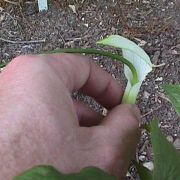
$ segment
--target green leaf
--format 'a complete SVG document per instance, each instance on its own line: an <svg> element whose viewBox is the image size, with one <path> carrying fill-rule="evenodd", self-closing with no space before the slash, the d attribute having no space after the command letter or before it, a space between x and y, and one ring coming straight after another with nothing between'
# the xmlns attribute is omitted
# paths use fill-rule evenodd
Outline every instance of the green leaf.
<svg viewBox="0 0 180 180"><path fill-rule="evenodd" d="M154 119L151 124L151 139L153 148L154 156L154 167L153 180L180 180L180 155L173 146L166 138L162 133L159 127L158 126L158 121Z"/></svg>
<svg viewBox="0 0 180 180"><path fill-rule="evenodd" d="M78 173L64 174L59 172L54 168L51 166L38 166L36 167L35 167L14 178L14 180L92 180L97 180L101 179L106 180L117 180L117 178L113 176L112 176L98 168L94 167L88 167L83 169Z"/></svg>
<svg viewBox="0 0 180 180"><path fill-rule="evenodd" d="M142 83L146 77L148 73L152 71L152 64L149 57L144 50L132 41L131 41L128 39L118 35L112 35L110 36L97 42L97 44L106 45L115 47L123 49L122 50L123 57L129 61L131 63L132 63L135 68L137 72L138 77L136 82L132 81L134 78L132 72L129 68L128 66L124 65L124 74L128 81L122 101L123 103L127 103L134 104L136 100L138 93Z"/></svg>
<svg viewBox="0 0 180 180"><path fill-rule="evenodd" d="M64 49L58 49L50 51L44 52L40 52L43 53L47 54L51 53L49 54L56 53L77 53L90 54L94 54L108 57L114 60L116 60L120 61L126 65L129 69L129 70L133 77L132 78L131 82L132 84L136 84L138 81L138 75L136 70L133 64L128 60L122 56L118 55L119 54L114 54L110 52L106 51L99 50L91 48L85 48L87 49L79 48L66 48Z"/></svg>
<svg viewBox="0 0 180 180"><path fill-rule="evenodd" d="M131 41L128 39L118 35L112 35L104 39L97 42L97 44L100 44L107 45L115 47L120 48L131 51L132 52L135 54L136 54L146 61L146 63L150 65L151 67L151 62L149 57L144 50L135 43L132 41Z"/></svg>
<svg viewBox="0 0 180 180"><path fill-rule="evenodd" d="M5 67L8 63L1 63L0 65L0 69L1 68Z"/></svg>
<svg viewBox="0 0 180 180"><path fill-rule="evenodd" d="M169 98L172 104L176 110L177 113L180 117L180 84L173 85L171 84L166 84L162 85L162 86Z"/></svg>
<svg viewBox="0 0 180 180"><path fill-rule="evenodd" d="M34 167L31 169L26 171L13 179L16 180L41 180L39 179L46 180L50 180L48 179L55 180L59 180L57 179L61 178L62 174L57 171L56 169L51 166L47 166L43 165L45 166L40 166Z"/></svg>
<svg viewBox="0 0 180 180"><path fill-rule="evenodd" d="M136 167L141 180L153 180L152 172L148 169L142 165L138 163L135 161L133 161L133 163Z"/></svg>

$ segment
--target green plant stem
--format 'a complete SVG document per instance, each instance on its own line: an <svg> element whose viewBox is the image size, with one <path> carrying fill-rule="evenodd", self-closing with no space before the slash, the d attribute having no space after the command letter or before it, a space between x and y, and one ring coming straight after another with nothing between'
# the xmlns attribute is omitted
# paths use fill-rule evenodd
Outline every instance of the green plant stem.
<svg viewBox="0 0 180 180"><path fill-rule="evenodd" d="M0 65L0 69L1 68L5 67L8 63L1 63Z"/></svg>
<svg viewBox="0 0 180 180"><path fill-rule="evenodd" d="M138 77L137 72L134 66L133 65L133 64L123 57L117 54L114 54L110 52L99 50L91 48L84 49L80 48L67 48L63 49L60 49L46 52L49 53L80 53L91 54L95 54L104 56L108 57L112 59L118 60L120 61L129 67L131 71L133 76L132 81L131 80L132 85L136 84L138 81Z"/></svg>

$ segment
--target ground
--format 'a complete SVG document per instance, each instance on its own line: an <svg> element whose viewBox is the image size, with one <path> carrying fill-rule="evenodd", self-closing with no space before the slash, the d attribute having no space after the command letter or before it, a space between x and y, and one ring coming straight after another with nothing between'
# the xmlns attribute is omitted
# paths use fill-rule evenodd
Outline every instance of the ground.
<svg viewBox="0 0 180 180"><path fill-rule="evenodd" d="M106 0L69 0L65 1L59 0L51 0L49 6L49 11L38 13L37 3L32 0L26 1L21 0L12 2L11 1L1 0L0 5L0 58L1 62L10 62L12 58L21 54L38 53L42 51L52 50L56 48L69 47L96 47L96 41L111 34L119 34L129 38L143 47L149 55L153 64L160 64L160 66L154 69L146 79L141 89L137 104L140 108L142 115L142 123L147 123L154 117L158 117L161 129L167 135L169 140L173 142L180 138L180 120L175 112L168 99L161 88L161 84L170 83L174 84L180 82L180 59L180 2L175 0L174 1L164 0L141 0L137 1L129 0L114 0L110 1ZM105 58L93 56L93 58L99 65L110 73L119 81L121 78L124 79L122 65L118 62ZM152 152L147 134L143 132L137 156L141 162L152 161ZM96 104L92 99L86 98L79 94L75 94L76 98L85 100L92 107L101 112L103 108ZM134 172L129 179L139 179ZM75 13L68 5L75 5Z"/></svg>

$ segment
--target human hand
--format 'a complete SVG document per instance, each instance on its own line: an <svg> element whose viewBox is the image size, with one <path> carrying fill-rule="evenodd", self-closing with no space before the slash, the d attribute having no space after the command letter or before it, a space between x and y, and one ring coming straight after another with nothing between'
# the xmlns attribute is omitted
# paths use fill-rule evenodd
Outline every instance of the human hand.
<svg viewBox="0 0 180 180"><path fill-rule="evenodd" d="M123 92L122 87L106 72L97 65L85 57L66 54L59 54L55 55L20 56L14 59L0 75L0 125L1 129L0 134L1 145L0 152L0 161L2 165L0 175L0 180L8 180L17 175L21 172L36 165L45 164L52 165L62 172L66 173L79 171L81 168L89 166L96 166L105 170L112 174L122 178L125 176L131 158L134 153L139 137L139 127L138 129L140 115L138 110L135 106L129 105L119 105ZM85 94L92 97L102 105L110 110L107 116L104 117L91 109L81 102L72 102L71 93L78 90Z"/></svg>

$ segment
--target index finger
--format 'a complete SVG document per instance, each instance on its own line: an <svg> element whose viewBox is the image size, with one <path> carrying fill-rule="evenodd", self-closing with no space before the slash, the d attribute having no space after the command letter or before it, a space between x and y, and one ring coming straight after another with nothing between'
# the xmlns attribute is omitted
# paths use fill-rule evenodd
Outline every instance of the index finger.
<svg viewBox="0 0 180 180"><path fill-rule="evenodd" d="M122 97L123 93L123 89L121 84L120 84L109 74L88 58L84 56L75 55L69 54L53 54L47 56L52 60L50 61L49 61L51 65L55 70L60 78L61 78L63 82L70 92L72 92L76 90L79 90L85 94L92 97L99 103L105 107L109 109L119 104L120 104ZM53 58L54 60L51 59Z"/></svg>

